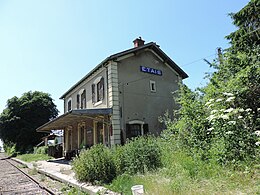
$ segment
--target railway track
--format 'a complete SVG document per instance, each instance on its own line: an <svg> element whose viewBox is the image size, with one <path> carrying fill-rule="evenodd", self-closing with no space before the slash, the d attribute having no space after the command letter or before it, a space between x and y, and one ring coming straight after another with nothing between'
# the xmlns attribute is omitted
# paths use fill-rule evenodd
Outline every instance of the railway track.
<svg viewBox="0 0 260 195"><path fill-rule="evenodd" d="M38 182L29 175L20 169L17 163L8 158L4 158L1 154L0 161L0 195L23 194L30 195L54 195L55 193L45 187L40 185L39 182Z"/></svg>

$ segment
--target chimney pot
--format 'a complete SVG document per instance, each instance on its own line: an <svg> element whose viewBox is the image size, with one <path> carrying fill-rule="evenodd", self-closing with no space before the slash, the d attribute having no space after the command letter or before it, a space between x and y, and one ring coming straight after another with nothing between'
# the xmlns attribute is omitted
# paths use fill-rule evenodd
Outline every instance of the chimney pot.
<svg viewBox="0 0 260 195"><path fill-rule="evenodd" d="M145 42L144 39L143 41L141 37L140 37L138 38L137 38L133 41L134 45L135 48L141 46L143 46Z"/></svg>

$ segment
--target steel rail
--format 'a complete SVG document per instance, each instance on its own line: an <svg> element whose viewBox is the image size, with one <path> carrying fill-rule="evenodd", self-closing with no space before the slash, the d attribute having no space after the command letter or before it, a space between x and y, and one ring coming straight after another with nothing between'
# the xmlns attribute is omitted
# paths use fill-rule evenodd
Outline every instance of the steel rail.
<svg viewBox="0 0 260 195"><path fill-rule="evenodd" d="M38 187L52 195L56 195L55 194L53 191L42 185L36 180L32 177L26 173L22 170L12 163L9 161L13 161L13 160L9 158L11 157L8 157L6 158L0 159L0 160L4 160L9 163L9 164L15 168L24 175L28 178L34 183L37 184Z"/></svg>

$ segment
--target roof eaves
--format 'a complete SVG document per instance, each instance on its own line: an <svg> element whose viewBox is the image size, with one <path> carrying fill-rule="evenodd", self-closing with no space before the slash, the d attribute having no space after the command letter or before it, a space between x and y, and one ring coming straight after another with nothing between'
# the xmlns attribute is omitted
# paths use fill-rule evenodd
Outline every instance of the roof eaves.
<svg viewBox="0 0 260 195"><path fill-rule="evenodd" d="M36 129L36 132L43 132L39 129L41 129L53 122L58 120L72 113L72 109L71 111L68 111L68 112L61 115L55 118L40 126Z"/></svg>
<svg viewBox="0 0 260 195"><path fill-rule="evenodd" d="M149 47L154 44L156 43L151 42L149 43L148 43L142 46L136 48L132 48L118 53L112 55L108 57L100 63L85 76L75 84L59 98L61 99L65 98L66 94L67 95L74 89L79 85L86 79L91 75L98 69L103 65L110 60L114 60L117 59L117 58L130 53L135 52L144 48Z"/></svg>
<svg viewBox="0 0 260 195"><path fill-rule="evenodd" d="M110 57L109 57L104 60L94 68L86 75L75 84L60 97L59 99L61 99L65 98L66 94L67 95L75 88L79 85L86 79L90 76L103 65L108 61Z"/></svg>
<svg viewBox="0 0 260 195"><path fill-rule="evenodd" d="M71 110L66 113L55 118L42 125L36 129L36 132L44 132L52 130L50 126L50 125L54 123L58 123L61 121L59 120L64 120L65 117L77 116L78 117L93 116L104 115L108 115L112 114L113 110L112 108L101 108L97 109L85 109ZM57 127L60 128L66 126L63 121L62 123L63 123L62 125L58 124L62 127ZM68 119L67 117L66 120Z"/></svg>
<svg viewBox="0 0 260 195"><path fill-rule="evenodd" d="M156 51L164 61L164 62L169 63L169 64L173 69L177 71L177 72L183 79L188 78L188 76L174 61L166 54L156 45L153 45L154 48L152 49L156 50Z"/></svg>
<svg viewBox="0 0 260 195"><path fill-rule="evenodd" d="M172 68L176 70L179 75L184 79L188 77L188 76L178 65L161 50L154 42L150 42L150 43L145 44L142 46L134 48L129 49L112 55L108 57L99 64L93 69L85 76L75 84L66 92L59 98L62 99L67 95L74 89L79 85L86 79L90 76L98 69L104 65L110 60L115 60L120 57L128 54L137 52L138 51L146 48L150 48L154 50L161 56L164 61L169 63Z"/></svg>

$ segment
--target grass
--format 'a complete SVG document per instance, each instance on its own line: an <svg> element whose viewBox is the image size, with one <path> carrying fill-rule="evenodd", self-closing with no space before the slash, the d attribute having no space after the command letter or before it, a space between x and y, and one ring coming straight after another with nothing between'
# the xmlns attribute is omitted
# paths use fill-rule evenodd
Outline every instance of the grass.
<svg viewBox="0 0 260 195"><path fill-rule="evenodd" d="M260 168L257 167L241 171L235 171L233 168L223 167L212 162L205 162L197 159L195 160L182 151L174 152L165 151L163 159L164 167L154 172L149 172L143 175L138 174L136 175L130 175L124 174L119 176L108 185L106 187L113 191L122 193L126 195L131 194L131 187L134 185L143 184L146 194L166 195L185 194L256 194L260 194Z"/></svg>
<svg viewBox="0 0 260 195"><path fill-rule="evenodd" d="M63 194L68 195L75 195L73 194L82 195L89 195L89 194L76 188L72 187L65 185L67 186L64 186L61 190Z"/></svg>
<svg viewBox="0 0 260 195"><path fill-rule="evenodd" d="M36 168L34 166L34 168L29 170L28 173L31 175L36 175L38 172Z"/></svg>
<svg viewBox="0 0 260 195"><path fill-rule="evenodd" d="M201 178L193 178L186 174L181 171L175 174L175 177L169 176L164 174L162 170L154 173L148 173L144 175L122 175L116 178L111 184L106 186L108 188L114 191L123 193L124 195L131 194L131 186L140 184L144 185L144 187L146 194L166 195L177 194L241 194L260 194L260 181L259 172L257 178L255 174L247 174L231 171L225 174L223 173L217 177L207 178L199 177Z"/></svg>
<svg viewBox="0 0 260 195"><path fill-rule="evenodd" d="M30 162L44 160L48 160L52 158L52 157L49 156L45 154L22 154L24 155L19 155L15 158L17 158L21 160L26 162Z"/></svg>

